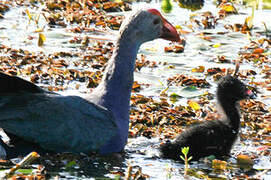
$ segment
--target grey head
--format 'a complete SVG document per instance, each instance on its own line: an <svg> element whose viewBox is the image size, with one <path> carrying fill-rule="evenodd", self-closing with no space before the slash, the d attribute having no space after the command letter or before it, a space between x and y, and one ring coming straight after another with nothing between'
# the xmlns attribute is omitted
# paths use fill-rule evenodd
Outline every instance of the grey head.
<svg viewBox="0 0 271 180"><path fill-rule="evenodd" d="M137 43L141 44L145 42L153 40L158 38L162 38L167 40L176 41L180 41L180 38L175 28L164 18L162 16L158 10L154 9L145 9L147 10L142 10L138 11L133 14L128 18L126 18L122 25L120 29L120 36L124 37L127 40L131 43Z"/></svg>

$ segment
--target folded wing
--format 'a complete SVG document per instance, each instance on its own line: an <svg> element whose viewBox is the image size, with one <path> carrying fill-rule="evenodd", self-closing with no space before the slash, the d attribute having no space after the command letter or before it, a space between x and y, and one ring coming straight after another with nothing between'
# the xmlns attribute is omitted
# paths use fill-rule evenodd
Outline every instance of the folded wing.
<svg viewBox="0 0 271 180"><path fill-rule="evenodd" d="M94 104L78 96L63 96L56 94L48 93L37 86L29 82L19 78L8 76L11 84L15 84L4 89L0 90L0 127L4 129L7 133L16 135L26 140L39 144L42 148L57 152L82 152L87 153L91 151L96 151L107 142L110 138L116 134L117 127L111 113L104 108ZM7 78L5 74L0 74L0 82L3 81L3 77ZM16 82L21 84L16 84Z"/></svg>

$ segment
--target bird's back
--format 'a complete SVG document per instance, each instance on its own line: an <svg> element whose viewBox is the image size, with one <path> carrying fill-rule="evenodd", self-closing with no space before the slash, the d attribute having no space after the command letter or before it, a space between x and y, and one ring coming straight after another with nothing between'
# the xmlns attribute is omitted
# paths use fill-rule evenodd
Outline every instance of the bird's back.
<svg viewBox="0 0 271 180"><path fill-rule="evenodd" d="M117 129L116 125L111 113L105 109L78 96L61 96L57 94L37 93L31 93L25 92L23 93L8 93L0 95L0 125L7 133L15 135L27 140L38 144L45 149L57 152L85 152L96 151L110 139L116 133Z"/></svg>
<svg viewBox="0 0 271 180"><path fill-rule="evenodd" d="M233 144L236 139L238 132L234 133L228 125L221 121L207 121L198 125L193 125L187 129L178 136L176 138L173 142L168 142L164 144L160 147L161 152L163 157L178 160L180 160L179 156L182 154L182 147L189 147L189 156L193 156L193 160L198 160L199 158L211 155L215 155L216 157L220 157L228 154Z"/></svg>

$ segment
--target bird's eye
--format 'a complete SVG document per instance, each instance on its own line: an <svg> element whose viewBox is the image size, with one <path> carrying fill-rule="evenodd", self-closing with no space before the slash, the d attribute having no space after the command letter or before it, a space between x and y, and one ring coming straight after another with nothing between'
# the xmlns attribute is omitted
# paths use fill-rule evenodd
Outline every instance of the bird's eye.
<svg viewBox="0 0 271 180"><path fill-rule="evenodd" d="M159 23L160 23L160 19L159 18L155 18L157 19L154 19L153 24L156 25Z"/></svg>

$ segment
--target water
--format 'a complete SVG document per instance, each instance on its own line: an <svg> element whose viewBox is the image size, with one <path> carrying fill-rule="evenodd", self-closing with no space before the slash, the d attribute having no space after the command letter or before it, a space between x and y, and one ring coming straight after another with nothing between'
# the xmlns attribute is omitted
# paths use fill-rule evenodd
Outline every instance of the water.
<svg viewBox="0 0 271 180"><path fill-rule="evenodd" d="M168 46L168 42L160 39L146 43L140 49L139 54L145 55L148 60L169 64L165 65L159 65L155 68L149 68L143 67L139 72L135 72L135 80L141 83L146 83L151 85L145 88L139 93L144 95L159 99L161 91L167 87L167 79L177 74L193 75L193 77L202 78L207 76L202 73L191 73L191 69L199 66L204 65L206 69L213 67L230 68L234 69L234 64L213 62L215 58L222 55L231 60L237 59L241 48L249 44L250 40L246 34L242 34L238 32L230 32L222 26L226 24L243 23L245 18L252 13L252 9L241 6L237 6L240 14L230 16L223 20L219 20L219 23L215 29L211 29L205 30L200 28L193 31L187 27L191 13L210 11L214 14L218 11L215 4L210 1L206 1L203 8L200 11L192 12L190 10L179 8L175 2L172 14L163 15L175 25L179 25L191 33L183 35L186 40L186 44L184 53L177 54L171 53L164 53L164 47ZM97 157L79 157L81 162L70 168L65 167L69 160L61 161L60 167L52 166L53 168L47 171L52 175L51 177L57 176L64 179L71 179L78 178L82 179L99 178L113 178L117 176L111 171L116 171L125 172L128 165L137 166L142 167L142 173L148 175L150 179L180 179L184 178L184 165L178 162L159 158L159 153L156 148L159 146L162 136L149 139L144 137L130 138L126 147L124 156L110 159L110 160ZM32 13L38 14L44 7L40 6L34 9L23 7L17 7L13 8L5 14L5 18L0 20L0 43L11 47L15 49L22 49L37 53L42 52L47 55L57 52L82 52L79 45L67 43L74 37L83 37L87 35L99 38L105 38L114 41L116 32L111 30L105 32L85 33L76 34L66 30L76 27L76 24L68 25L67 29L63 28L52 28L47 26L45 19L41 16L39 22L39 27L45 27L44 33L46 40L44 47L37 47L37 41L38 33L33 33L37 28L33 21L29 23L28 16L24 13L27 8ZM259 176L260 179L267 179L271 178L270 171L270 158L260 154L257 151L257 146L253 140L247 139L238 140L232 151L231 158L227 161L234 166L224 172L218 172L213 170L210 164L203 162L193 162L190 167L198 172L198 174L207 175L214 177L224 177L229 179L244 174L248 174L254 176L262 172ZM177 104L187 105L187 98L193 98L202 94L206 91L214 93L216 87L211 77L207 77L208 82L212 85L210 89L200 89L194 92L186 93L183 87L170 86L167 93L170 94L174 92L184 97ZM260 32L259 37L265 30L262 22L265 22L268 30L271 26L270 17L271 19L270 10L264 10L262 11L255 11L254 23L255 29L252 33ZM257 156L252 172L236 167L236 155L239 153L243 153ZM67 94L75 94L87 91L85 83L75 82L69 82L66 90L60 93ZM255 77L255 81L260 81L262 77L260 68L252 63L245 62L241 64L241 70L252 69L258 73ZM133 10L144 6L160 9L160 4L155 2L147 3L133 3ZM212 41L206 41L199 37L199 32L207 32L212 33ZM80 57L69 57L69 68L82 69L83 67L74 66L72 62L81 61ZM263 101L270 109L270 98L264 98L259 95L258 100ZM251 130L245 127L241 133L247 133ZM212 46L219 43L223 44L218 49ZM261 88L262 93L267 95L271 93ZM91 41L89 46L95 45L95 41ZM80 84L79 90L76 89L76 84ZM110 13L113 15L124 14L122 13ZM175 68L167 68L173 64ZM256 34L250 38L256 39ZM198 179L192 176L188 179ZM49 161L54 164L51 158ZM225 35L220 33L225 31Z"/></svg>

